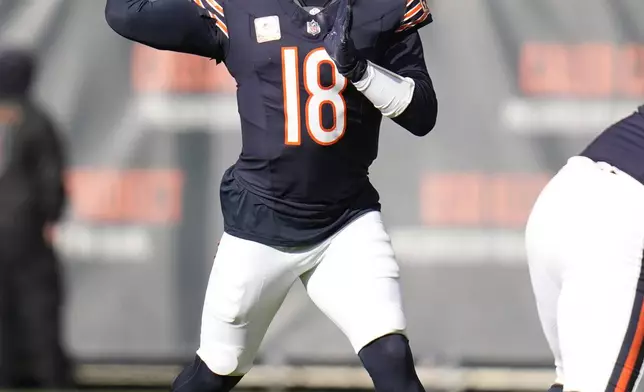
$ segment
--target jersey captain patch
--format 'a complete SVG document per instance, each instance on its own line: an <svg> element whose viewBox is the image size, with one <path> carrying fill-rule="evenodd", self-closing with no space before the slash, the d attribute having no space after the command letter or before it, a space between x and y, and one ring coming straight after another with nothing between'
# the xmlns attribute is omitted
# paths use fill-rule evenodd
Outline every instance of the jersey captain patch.
<svg viewBox="0 0 644 392"><path fill-rule="evenodd" d="M208 16L216 21L216 25L222 32L228 38L228 29L226 23L225 15L223 6L219 2L215 0L191 0L195 3L200 7L206 12Z"/></svg>
<svg viewBox="0 0 644 392"><path fill-rule="evenodd" d="M400 25L396 32L400 32L420 28L432 22L432 15L426 0L407 0L404 15Z"/></svg>

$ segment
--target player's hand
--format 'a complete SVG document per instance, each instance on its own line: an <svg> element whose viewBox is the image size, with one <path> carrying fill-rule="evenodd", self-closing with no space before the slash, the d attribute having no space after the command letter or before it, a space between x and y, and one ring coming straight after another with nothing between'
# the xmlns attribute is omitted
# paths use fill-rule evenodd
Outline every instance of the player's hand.
<svg viewBox="0 0 644 392"><path fill-rule="evenodd" d="M360 81L363 77L367 68L367 63L365 59L361 58L355 47L350 35L352 19L352 0L340 0L338 7L337 14L332 28L327 34L324 39L324 46L327 52L336 65L340 74L341 74L354 83Z"/></svg>

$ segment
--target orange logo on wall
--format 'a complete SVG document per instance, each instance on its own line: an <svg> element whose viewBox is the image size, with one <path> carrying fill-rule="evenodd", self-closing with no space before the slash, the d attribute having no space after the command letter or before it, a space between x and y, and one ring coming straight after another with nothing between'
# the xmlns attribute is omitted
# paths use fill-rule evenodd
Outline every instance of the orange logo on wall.
<svg viewBox="0 0 644 392"><path fill-rule="evenodd" d="M141 93L199 93L232 92L236 91L236 83L223 64L216 65L215 61L197 56L157 50L143 45L133 44L131 75L132 85L135 91Z"/></svg>
<svg viewBox="0 0 644 392"><path fill-rule="evenodd" d="M11 125L18 123L22 119L23 115L22 110L19 106L3 104L4 105L0 105L0 124Z"/></svg>
<svg viewBox="0 0 644 392"><path fill-rule="evenodd" d="M644 45L634 44L619 47L608 43L589 43L574 45L551 43L526 43L521 50L519 64L519 85L524 94L537 96L544 95L559 97L594 98L609 98L613 97L634 98L644 97Z"/></svg>
<svg viewBox="0 0 644 392"><path fill-rule="evenodd" d="M485 227L522 228L525 224L536 199L551 176L544 174L524 174L518 173L496 174L468 173L437 173L426 175L421 181L420 196L421 218L423 224L432 226Z"/></svg>
<svg viewBox="0 0 644 392"><path fill-rule="evenodd" d="M112 170L77 169L68 173L67 184L73 216L77 219L91 222L110 223L173 224L180 221L182 213L182 198L183 174L177 170L128 170L124 171Z"/></svg>

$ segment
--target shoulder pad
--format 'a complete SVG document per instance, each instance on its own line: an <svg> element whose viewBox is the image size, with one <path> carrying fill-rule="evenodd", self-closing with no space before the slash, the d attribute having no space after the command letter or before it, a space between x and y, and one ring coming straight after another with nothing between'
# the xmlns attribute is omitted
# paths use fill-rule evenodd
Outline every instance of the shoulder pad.
<svg viewBox="0 0 644 392"><path fill-rule="evenodd" d="M399 26L396 30L396 32L410 31L417 30L433 21L432 15L426 0L401 0L405 2L404 13Z"/></svg>
<svg viewBox="0 0 644 392"><path fill-rule="evenodd" d="M224 0L189 0L196 4L200 7L201 15L215 20L215 23L219 30L228 38L228 29L226 23L225 13L224 8Z"/></svg>

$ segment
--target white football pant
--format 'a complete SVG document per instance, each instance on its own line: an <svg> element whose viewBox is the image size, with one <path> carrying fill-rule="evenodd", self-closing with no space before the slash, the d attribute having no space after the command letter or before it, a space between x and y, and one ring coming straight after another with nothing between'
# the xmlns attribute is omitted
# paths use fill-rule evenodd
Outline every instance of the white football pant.
<svg viewBox="0 0 644 392"><path fill-rule="evenodd" d="M399 286L399 270L388 235L385 231L379 212L370 212L358 218L323 243L307 249L276 248L224 234L218 248L207 289L202 318L200 349L196 352L213 372L220 375L243 375L250 369L262 340L273 318L295 281L301 279L311 299L345 334L356 352L378 338L391 333L404 333L406 327Z"/></svg>
<svg viewBox="0 0 644 392"><path fill-rule="evenodd" d="M563 384L565 391L595 392L614 391L632 391L636 389L643 357L644 324L642 259L644 247L644 186L632 177L605 163L597 163L585 157L573 157L546 186L537 200L529 219L526 231L526 243L530 274L542 327L555 359L557 383Z"/></svg>

